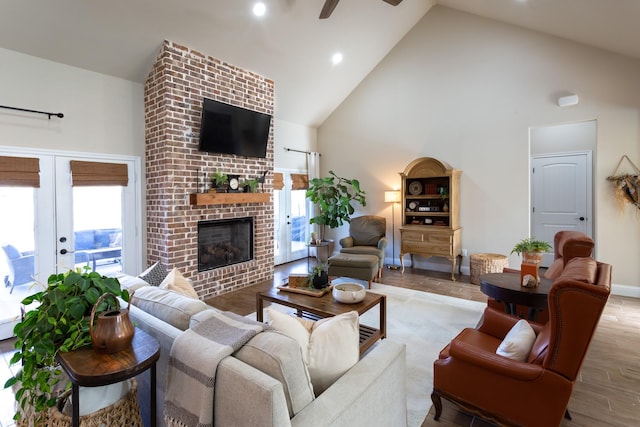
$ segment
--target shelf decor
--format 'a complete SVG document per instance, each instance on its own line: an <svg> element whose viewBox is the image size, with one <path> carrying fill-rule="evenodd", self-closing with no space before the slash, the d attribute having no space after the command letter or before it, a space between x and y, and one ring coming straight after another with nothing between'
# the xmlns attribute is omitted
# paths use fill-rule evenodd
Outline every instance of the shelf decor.
<svg viewBox="0 0 640 427"><path fill-rule="evenodd" d="M640 209L640 201L639 197L640 189L640 169L631 161L627 155L623 155L611 176L607 177L607 180L612 182L614 186L614 195L620 210L623 211L627 203L630 204ZM636 173L634 174L625 173L621 174L617 174L622 162L626 159Z"/></svg>

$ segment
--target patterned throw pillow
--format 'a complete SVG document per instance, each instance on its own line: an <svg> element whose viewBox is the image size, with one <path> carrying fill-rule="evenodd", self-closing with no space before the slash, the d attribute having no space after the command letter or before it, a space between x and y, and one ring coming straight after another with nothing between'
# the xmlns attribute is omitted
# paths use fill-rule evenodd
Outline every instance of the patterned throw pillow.
<svg viewBox="0 0 640 427"><path fill-rule="evenodd" d="M168 274L167 267L162 263L158 261L151 266L137 277L141 278L148 283L153 286L158 286L161 284Z"/></svg>

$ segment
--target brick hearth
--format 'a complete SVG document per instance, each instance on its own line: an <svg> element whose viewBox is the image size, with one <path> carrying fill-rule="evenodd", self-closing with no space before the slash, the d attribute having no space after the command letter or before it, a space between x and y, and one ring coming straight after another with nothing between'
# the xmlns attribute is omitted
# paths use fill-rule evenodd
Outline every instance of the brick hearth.
<svg viewBox="0 0 640 427"><path fill-rule="evenodd" d="M269 203L257 203L193 206L189 202L189 194L201 191L203 184L203 174L208 175L217 170L247 178L259 176L264 170L273 171L273 120L271 125L266 159L240 157L233 155L214 155L198 151L198 139L203 98L208 98L273 115L274 95L274 81L166 40L145 84L145 154L147 205L147 257L149 264L160 260L171 268L177 267L183 275L191 279L198 294L203 299L273 278L274 260L272 173L268 173L263 190L271 195ZM197 266L197 222L203 220L225 219L254 216L254 260L199 273Z"/></svg>

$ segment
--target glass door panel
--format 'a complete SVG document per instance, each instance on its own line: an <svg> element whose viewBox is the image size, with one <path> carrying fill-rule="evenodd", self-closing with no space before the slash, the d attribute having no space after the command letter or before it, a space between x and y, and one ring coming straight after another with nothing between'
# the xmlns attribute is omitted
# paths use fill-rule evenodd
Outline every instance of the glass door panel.
<svg viewBox="0 0 640 427"><path fill-rule="evenodd" d="M274 190L274 238L275 264L277 265L303 258L307 256L307 247L309 222L306 205L307 206L305 194L307 190L291 190L291 172L281 172L283 175L284 186L282 190Z"/></svg>
<svg viewBox="0 0 640 427"><path fill-rule="evenodd" d="M73 212L74 258L75 266L87 266L103 275L110 273L122 271L122 186L92 186L90 187L73 187Z"/></svg>
<svg viewBox="0 0 640 427"><path fill-rule="evenodd" d="M28 187L0 187L0 237L0 244L3 250L3 255L0 261L0 275L4 286L8 288L11 293L20 286L32 283L35 271L34 210L34 188Z"/></svg>

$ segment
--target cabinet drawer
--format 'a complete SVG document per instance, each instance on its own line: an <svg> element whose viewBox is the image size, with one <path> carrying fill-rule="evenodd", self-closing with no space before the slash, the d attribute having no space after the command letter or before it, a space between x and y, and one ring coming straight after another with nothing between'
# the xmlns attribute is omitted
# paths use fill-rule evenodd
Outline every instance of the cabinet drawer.
<svg viewBox="0 0 640 427"><path fill-rule="evenodd" d="M452 256L453 251L451 245L447 244L448 245L435 244L423 242L408 242L403 240L401 247L401 252L406 253L426 254L430 254L436 256Z"/></svg>
<svg viewBox="0 0 640 427"><path fill-rule="evenodd" d="M417 231L402 231L402 241L407 242L426 243L440 245L451 245L452 241L452 235L447 233L433 233Z"/></svg>
<svg viewBox="0 0 640 427"><path fill-rule="evenodd" d="M418 230L402 230L401 251L405 253L427 254L435 256L440 256L451 257L453 254L453 234L434 230L428 230L424 231Z"/></svg>

